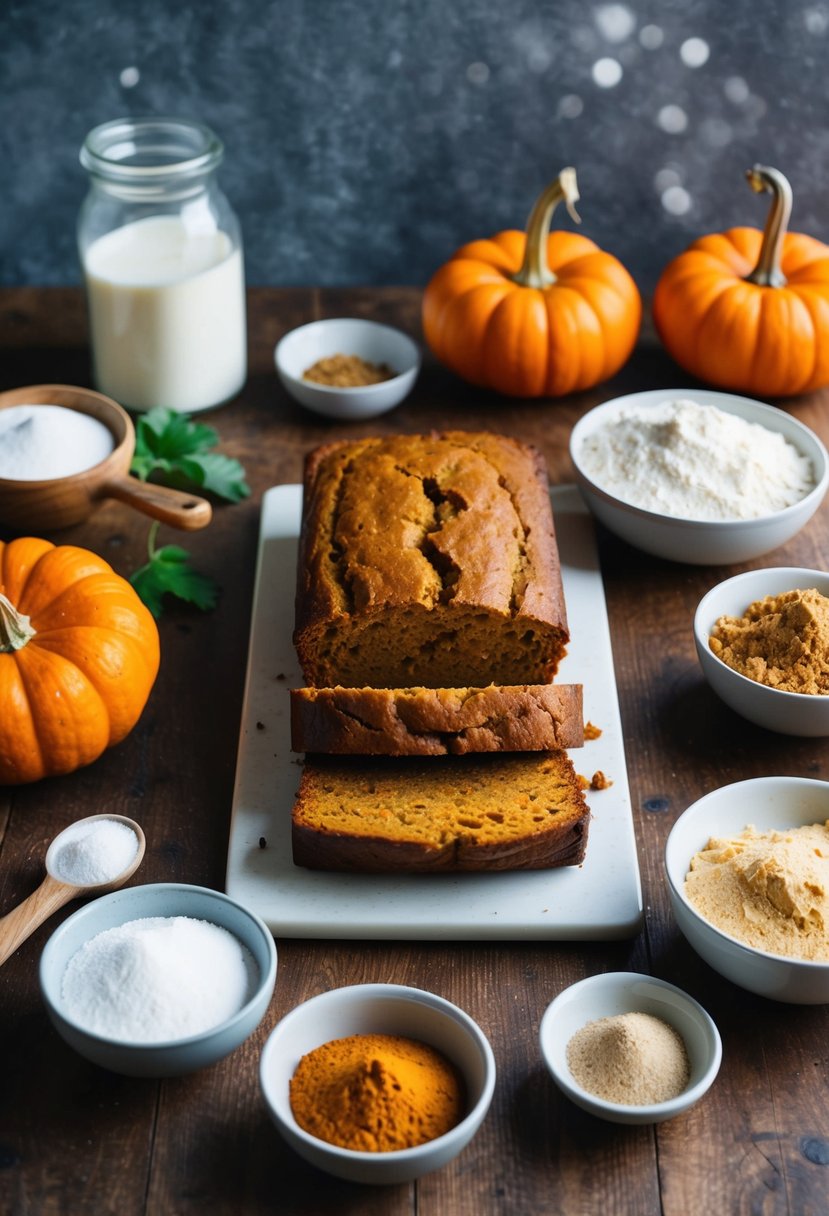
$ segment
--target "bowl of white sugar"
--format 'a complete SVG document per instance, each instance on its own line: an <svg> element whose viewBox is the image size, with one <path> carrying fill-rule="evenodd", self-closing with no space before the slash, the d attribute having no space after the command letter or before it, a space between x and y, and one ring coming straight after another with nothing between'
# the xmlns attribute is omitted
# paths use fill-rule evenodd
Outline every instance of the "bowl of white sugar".
<svg viewBox="0 0 829 1216"><path fill-rule="evenodd" d="M829 455L819 436L786 412L753 399L701 389L658 389L615 398L588 412L573 428L569 447L578 483L591 512L612 532L639 549L665 559L694 564L729 564L752 560L774 550L795 535L817 511L829 487Z"/></svg>
<svg viewBox="0 0 829 1216"><path fill-rule="evenodd" d="M0 392L0 526L15 534L37 535L83 523L104 499L116 499L171 526L189 531L209 524L213 509L205 498L165 486L146 483L129 474L135 447L135 430L129 415L117 402L97 392L73 386L45 384Z"/></svg>
<svg viewBox="0 0 829 1216"><path fill-rule="evenodd" d="M70 916L49 938L40 960L40 989L50 1018L60 1037L89 1061L123 1075L154 1077L180 1075L211 1065L235 1050L252 1034L266 1013L275 985L277 959L274 939L260 918L236 901L209 888L175 882L129 887L94 900Z"/></svg>

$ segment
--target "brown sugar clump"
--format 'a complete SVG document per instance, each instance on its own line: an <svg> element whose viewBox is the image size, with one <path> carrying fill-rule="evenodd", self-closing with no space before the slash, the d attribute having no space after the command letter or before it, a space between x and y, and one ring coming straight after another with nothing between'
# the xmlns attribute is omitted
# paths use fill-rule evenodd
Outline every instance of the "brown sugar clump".
<svg viewBox="0 0 829 1216"><path fill-rule="evenodd" d="M716 623L708 641L712 652L730 667L748 678L783 691L823 695L829 694L829 599L814 589L789 591L777 596L768 596L751 604L742 617L722 616Z"/></svg>
<svg viewBox="0 0 829 1216"><path fill-rule="evenodd" d="M359 387L386 381L395 377L398 373L386 363L377 364L367 361L356 355L338 354L318 360L303 372L303 379L331 387Z"/></svg>

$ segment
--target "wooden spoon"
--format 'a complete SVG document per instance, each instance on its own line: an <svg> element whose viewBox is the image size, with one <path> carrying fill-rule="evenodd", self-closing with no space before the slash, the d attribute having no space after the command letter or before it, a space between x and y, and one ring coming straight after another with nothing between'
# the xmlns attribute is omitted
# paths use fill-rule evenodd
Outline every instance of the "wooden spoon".
<svg viewBox="0 0 829 1216"><path fill-rule="evenodd" d="M131 878L142 862L146 847L145 836L140 826L130 818L114 814L101 814L87 817L70 825L73 830L79 825L106 819L122 823L134 831L138 840L136 856L126 869L113 880L89 885L78 885L59 880L50 869L62 836L68 828L56 836L47 850L45 862L47 873L40 886L9 913L0 919L0 965L48 918L72 899L88 895L101 895L119 888Z"/></svg>

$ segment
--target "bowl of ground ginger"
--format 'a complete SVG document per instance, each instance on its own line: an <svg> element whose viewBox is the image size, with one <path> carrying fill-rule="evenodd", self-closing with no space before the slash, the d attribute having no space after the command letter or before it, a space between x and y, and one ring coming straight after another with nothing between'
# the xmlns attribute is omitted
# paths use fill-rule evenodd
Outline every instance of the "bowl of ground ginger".
<svg viewBox="0 0 829 1216"><path fill-rule="evenodd" d="M661 1123L684 1113L705 1095L717 1076L722 1054L721 1036L709 1014L689 994L661 979L634 972L605 972L590 976L564 989L547 1008L540 1024L539 1039L542 1056L557 1086L573 1103L597 1117L615 1123L634 1125Z"/></svg>
<svg viewBox="0 0 829 1216"><path fill-rule="evenodd" d="M384 1185L410 1181L447 1164L465 1148L484 1120L495 1088L495 1061L489 1042L474 1020L456 1005L434 994L405 986L381 983L349 986L324 992L296 1007L278 1023L264 1046L260 1064L260 1085L272 1119L284 1139L305 1160L332 1175L352 1181Z"/></svg>
<svg viewBox="0 0 829 1216"><path fill-rule="evenodd" d="M421 357L417 344L407 335L394 327L359 318L334 318L315 321L289 331L275 347L274 356L277 374L285 390L299 403L318 414L343 421L355 421L381 415L398 405L411 391L420 369Z"/></svg>
<svg viewBox="0 0 829 1216"><path fill-rule="evenodd" d="M774 1000L796 1004L829 1004L829 782L793 776L773 776L742 781L714 790L690 806L675 823L666 843L665 864L671 903L677 924L692 947L716 972L744 989Z"/></svg>
<svg viewBox="0 0 829 1216"><path fill-rule="evenodd" d="M749 571L719 583L702 598L694 618L695 643L702 670L712 689L730 708L753 723L779 733L808 737L829 736L829 573L808 568L782 567Z"/></svg>

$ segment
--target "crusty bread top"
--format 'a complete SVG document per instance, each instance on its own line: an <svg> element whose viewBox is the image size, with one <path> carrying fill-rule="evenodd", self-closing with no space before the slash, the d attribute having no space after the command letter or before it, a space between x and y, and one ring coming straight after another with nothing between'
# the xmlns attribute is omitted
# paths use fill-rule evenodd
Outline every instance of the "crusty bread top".
<svg viewBox="0 0 829 1216"><path fill-rule="evenodd" d="M584 739L581 685L549 684L474 688L303 688L291 690L292 748L297 751L347 755L435 755L504 751L539 751L582 746Z"/></svg>
<svg viewBox="0 0 829 1216"><path fill-rule="evenodd" d="M446 432L441 434L392 436L331 443L313 450L306 460L297 603L297 633L312 623L404 605L419 604L428 608L447 603L493 610L506 618L527 617L560 628L566 642L566 618L544 462L537 451L513 439L489 433Z"/></svg>

